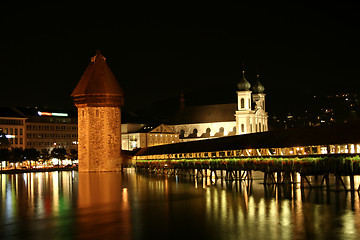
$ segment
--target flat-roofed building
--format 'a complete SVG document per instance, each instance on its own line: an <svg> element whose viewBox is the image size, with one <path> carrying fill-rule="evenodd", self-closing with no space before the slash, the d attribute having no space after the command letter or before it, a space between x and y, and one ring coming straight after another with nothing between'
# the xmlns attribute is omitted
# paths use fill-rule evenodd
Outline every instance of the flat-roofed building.
<svg viewBox="0 0 360 240"><path fill-rule="evenodd" d="M137 148L141 148L154 146L161 145L177 143L179 142L179 134L175 133L170 127L164 124L161 124L156 126L150 125L143 126L142 128L137 130L133 132L122 133L122 150L133 150Z"/></svg>
<svg viewBox="0 0 360 240"><path fill-rule="evenodd" d="M76 111L64 111L53 109L43 109L35 107L8 107L6 108L0 108L0 132L5 134L11 143L10 148L20 147L23 148L36 148L37 150L46 149L50 150L56 147L63 147L67 149L77 149L77 122Z"/></svg>
<svg viewBox="0 0 360 240"><path fill-rule="evenodd" d="M9 146L12 148L25 148L26 143L25 138L25 131L26 117L18 112L12 108L0 108L0 133L3 133L9 141L11 145Z"/></svg>
<svg viewBox="0 0 360 240"><path fill-rule="evenodd" d="M25 126L26 136L26 148L36 148L37 150L46 149L51 149L57 147L62 147L66 149L77 149L77 120L76 111L64 111L53 109L22 108L19 109L27 118Z"/></svg>

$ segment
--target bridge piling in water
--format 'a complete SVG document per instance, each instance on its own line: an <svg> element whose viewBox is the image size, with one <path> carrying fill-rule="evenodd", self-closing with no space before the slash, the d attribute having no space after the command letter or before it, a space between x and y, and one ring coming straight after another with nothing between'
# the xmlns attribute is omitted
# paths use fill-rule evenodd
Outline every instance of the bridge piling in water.
<svg viewBox="0 0 360 240"><path fill-rule="evenodd" d="M182 175L188 177L218 179L228 182L248 180L252 180L252 171L259 171L264 173L263 184L268 185L277 185L300 184L300 188L311 188L324 187L328 190L335 189L337 192L343 189L347 191L360 191L360 186L355 178L356 175L360 175L360 157L357 155L343 154L329 155L301 156L255 156L228 157L185 159L140 159L136 160L136 169L153 172L158 174L177 175ZM334 188L331 188L329 175L332 174L335 179ZM348 177L349 180L345 184L344 179Z"/></svg>

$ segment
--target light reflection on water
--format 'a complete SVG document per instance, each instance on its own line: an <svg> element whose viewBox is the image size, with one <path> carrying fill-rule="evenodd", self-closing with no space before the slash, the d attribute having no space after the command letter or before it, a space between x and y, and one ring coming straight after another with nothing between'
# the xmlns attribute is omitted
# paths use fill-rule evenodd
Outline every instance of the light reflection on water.
<svg viewBox="0 0 360 240"><path fill-rule="evenodd" d="M36 173L0 175L0 239L176 239L338 239L360 239L360 202L358 193L327 191L323 189L301 189L297 187L266 185L261 184L261 173L254 175L255 179L251 185L248 181L227 182L219 180L215 182L209 179L197 180L193 178L137 174L133 171L122 173L95 173L87 174L68 171L63 172Z"/></svg>

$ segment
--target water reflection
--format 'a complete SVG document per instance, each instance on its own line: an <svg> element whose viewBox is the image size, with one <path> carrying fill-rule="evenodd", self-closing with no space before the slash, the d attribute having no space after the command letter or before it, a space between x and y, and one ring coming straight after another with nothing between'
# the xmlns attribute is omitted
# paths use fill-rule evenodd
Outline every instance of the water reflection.
<svg viewBox="0 0 360 240"><path fill-rule="evenodd" d="M155 239L301 239L358 239L360 235L360 205L358 192L328 191L319 188L309 189L301 189L292 185L262 185L261 176L254 175L255 181L221 181L208 178L204 179L137 174L132 171L124 173L79 173L69 172L36 173L0 175L0 239Z"/></svg>
<svg viewBox="0 0 360 240"><path fill-rule="evenodd" d="M78 173L79 182L78 199L77 224L77 236L81 239L87 239L92 238L96 239L105 238L105 239L114 238L131 239L130 209L128 195L128 190L124 183L124 175L117 173Z"/></svg>
<svg viewBox="0 0 360 240"><path fill-rule="evenodd" d="M52 230L56 229L58 238L61 238L62 234L68 234L73 232L73 224L74 220L72 208L77 192L77 185L75 177L67 172L54 172L52 173L38 173L16 174L4 174L0 175L1 192L0 196L1 200L0 211L1 212L0 219L1 224L0 239L17 239L19 238L26 239L30 237L35 238L46 238L49 233L47 230Z"/></svg>

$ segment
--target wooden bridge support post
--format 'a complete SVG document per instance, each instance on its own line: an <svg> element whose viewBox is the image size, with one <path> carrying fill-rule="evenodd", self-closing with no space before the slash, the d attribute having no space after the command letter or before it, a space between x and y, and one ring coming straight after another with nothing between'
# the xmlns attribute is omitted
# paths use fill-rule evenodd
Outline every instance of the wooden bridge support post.
<svg viewBox="0 0 360 240"><path fill-rule="evenodd" d="M248 172L247 177L248 175L248 180L252 180L252 170L248 170L250 171L246 171Z"/></svg>
<svg viewBox="0 0 360 240"><path fill-rule="evenodd" d="M284 172L283 175L283 183L288 184L292 183L291 182L291 179L290 172Z"/></svg>
<svg viewBox="0 0 360 240"><path fill-rule="evenodd" d="M297 174L294 170L291 174L292 176L292 180L293 184L296 184L297 182Z"/></svg>
<svg viewBox="0 0 360 240"><path fill-rule="evenodd" d="M350 191L355 191L355 190L354 175L351 175L349 176L350 180Z"/></svg>
<svg viewBox="0 0 360 240"><path fill-rule="evenodd" d="M324 173L321 183L321 188L323 185L324 179L325 181L327 191L330 190L329 176L328 173Z"/></svg>
<svg viewBox="0 0 360 240"><path fill-rule="evenodd" d="M264 172L264 178L263 183L265 186L267 181L268 175L268 173L266 172Z"/></svg>
<svg viewBox="0 0 360 240"><path fill-rule="evenodd" d="M337 174L335 177L335 181L336 191L339 191L340 182L339 177Z"/></svg>
<svg viewBox="0 0 360 240"><path fill-rule="evenodd" d="M277 179L276 183L279 184L281 184L281 172L277 172Z"/></svg>
<svg viewBox="0 0 360 240"><path fill-rule="evenodd" d="M341 176L340 175L336 175L336 190L339 191L340 184L345 188L343 189L347 190L346 186L343 181Z"/></svg>

